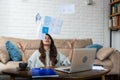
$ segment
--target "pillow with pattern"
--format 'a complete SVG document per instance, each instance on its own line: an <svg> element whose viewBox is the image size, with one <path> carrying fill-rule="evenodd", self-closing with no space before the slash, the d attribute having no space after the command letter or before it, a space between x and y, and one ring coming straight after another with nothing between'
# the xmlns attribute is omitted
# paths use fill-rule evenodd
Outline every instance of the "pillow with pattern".
<svg viewBox="0 0 120 80"><path fill-rule="evenodd" d="M85 47L88 48L96 48L97 50L97 51L102 48L103 48L103 46L99 44L92 44Z"/></svg>
<svg viewBox="0 0 120 80"><path fill-rule="evenodd" d="M11 60L16 61L20 61L22 58L20 50L17 48L19 47L17 47L10 41L6 41L6 48L8 52L11 59Z"/></svg>

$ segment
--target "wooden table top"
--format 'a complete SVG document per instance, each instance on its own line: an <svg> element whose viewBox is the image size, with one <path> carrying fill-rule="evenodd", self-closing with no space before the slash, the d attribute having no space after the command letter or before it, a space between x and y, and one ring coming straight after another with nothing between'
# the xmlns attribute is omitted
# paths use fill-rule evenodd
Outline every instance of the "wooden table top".
<svg viewBox="0 0 120 80"><path fill-rule="evenodd" d="M65 79L63 80L67 79L71 80L72 79L77 79L75 80L80 79L80 80L85 79L90 79L100 77L107 74L110 70L90 70L86 71L78 72L74 73L70 73L70 74L58 71L54 71L59 75L59 77L55 77L49 78L47 79L52 79L52 80L57 78L58 79ZM4 74L12 76L10 75L14 76L13 75L16 77L25 77L32 78L31 73L29 70L23 71L19 71L16 69L7 69L2 71L3 73Z"/></svg>

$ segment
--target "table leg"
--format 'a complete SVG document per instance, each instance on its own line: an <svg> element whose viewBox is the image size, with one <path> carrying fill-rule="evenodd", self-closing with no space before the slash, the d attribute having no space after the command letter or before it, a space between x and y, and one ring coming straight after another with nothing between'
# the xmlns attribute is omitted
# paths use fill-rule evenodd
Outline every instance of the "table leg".
<svg viewBox="0 0 120 80"><path fill-rule="evenodd" d="M10 80L15 80L15 76L11 75L10 76Z"/></svg>
<svg viewBox="0 0 120 80"><path fill-rule="evenodd" d="M102 75L102 80L105 80L105 75Z"/></svg>

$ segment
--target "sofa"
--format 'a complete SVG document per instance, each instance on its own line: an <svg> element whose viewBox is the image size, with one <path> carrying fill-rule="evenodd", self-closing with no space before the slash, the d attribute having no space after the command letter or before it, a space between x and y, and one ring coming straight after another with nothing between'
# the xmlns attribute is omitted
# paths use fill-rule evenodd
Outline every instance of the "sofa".
<svg viewBox="0 0 120 80"><path fill-rule="evenodd" d="M14 61L10 60L10 55L9 55L7 50L6 49L6 44L5 46L6 41L11 41L13 44L19 48L17 44L17 42L21 42L27 44L25 54L26 54L26 58L29 59L29 58L32 54L34 51L38 49L40 44L40 40L30 39L15 38L13 37L2 36L1 38L0 36L0 74L2 74L2 70L9 68L14 68L18 67L20 62L23 62L21 61ZM104 48L99 49L96 54L96 57L93 64L97 65L101 65L105 68L110 69L110 71L107 75L115 74L120 75L120 52L112 48L102 47ZM54 39L54 41L58 51L60 51L66 56L68 56L69 50L69 48L67 44L67 41L71 41L73 39ZM92 39L88 38L84 39L77 39L75 43L74 48L84 48L88 45L92 45L93 44Z"/></svg>

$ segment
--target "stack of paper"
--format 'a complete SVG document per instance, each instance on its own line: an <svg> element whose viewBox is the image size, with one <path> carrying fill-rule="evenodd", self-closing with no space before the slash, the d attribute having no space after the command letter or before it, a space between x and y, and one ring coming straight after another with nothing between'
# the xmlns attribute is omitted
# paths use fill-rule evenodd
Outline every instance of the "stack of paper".
<svg viewBox="0 0 120 80"><path fill-rule="evenodd" d="M99 65L95 66L96 65L92 66L92 69L95 70L108 70L106 69L102 66L97 66Z"/></svg>

